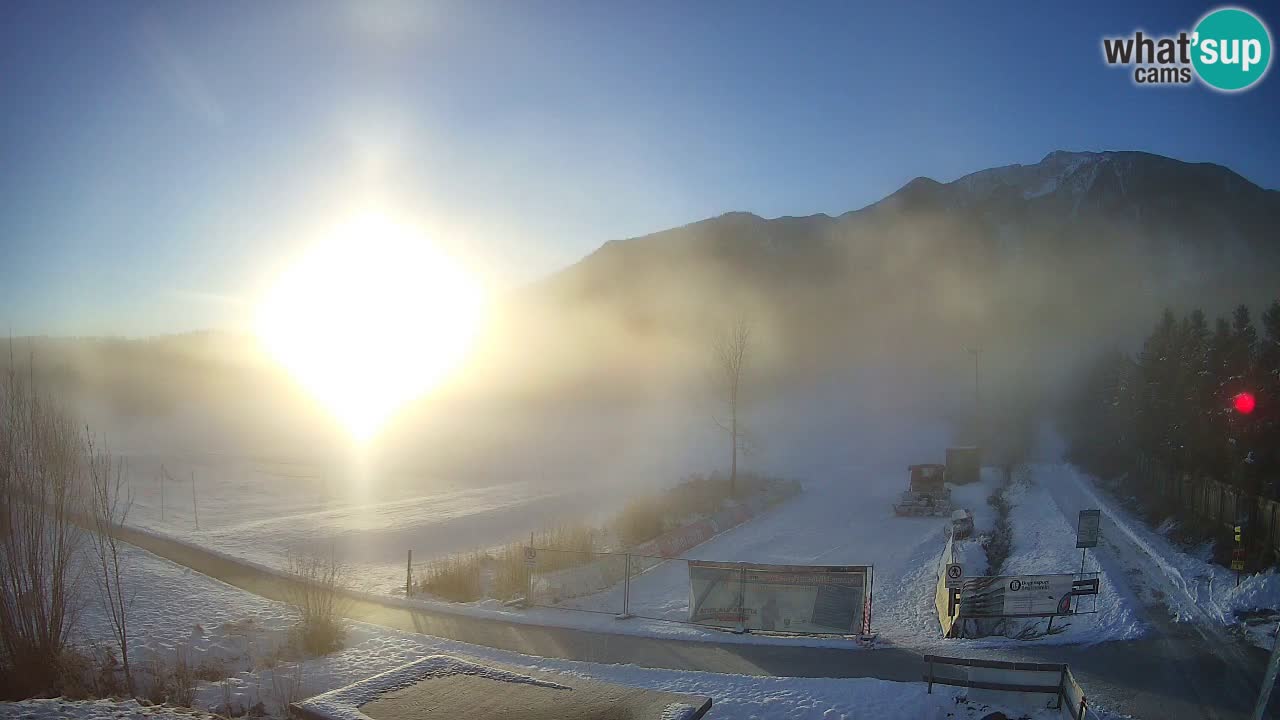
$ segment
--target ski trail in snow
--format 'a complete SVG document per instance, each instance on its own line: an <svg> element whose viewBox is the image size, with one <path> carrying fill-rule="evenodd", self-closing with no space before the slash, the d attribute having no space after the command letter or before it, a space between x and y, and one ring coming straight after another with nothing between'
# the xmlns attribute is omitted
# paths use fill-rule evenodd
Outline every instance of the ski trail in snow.
<svg viewBox="0 0 1280 720"><path fill-rule="evenodd" d="M1177 606L1173 609L1180 620L1198 616L1218 624L1226 623L1226 617L1215 601L1212 591L1212 576L1208 577L1207 592L1201 592L1205 579L1203 575L1190 581L1157 550L1153 547L1131 527L1123 516L1115 511L1110 503L1101 497L1071 468L1063 467L1064 472L1057 474L1070 484L1070 488L1065 488L1062 482L1050 483L1050 494L1066 517L1084 507L1086 503L1073 503L1063 495L1063 490L1071 490L1088 501L1092 507L1102 510L1109 526L1115 528L1131 546L1142 554L1146 562L1138 564L1139 569L1153 563L1159 571L1161 583L1174 592L1166 595L1167 600ZM1152 573L1142 573L1150 578ZM1113 544L1117 552L1122 550Z"/></svg>

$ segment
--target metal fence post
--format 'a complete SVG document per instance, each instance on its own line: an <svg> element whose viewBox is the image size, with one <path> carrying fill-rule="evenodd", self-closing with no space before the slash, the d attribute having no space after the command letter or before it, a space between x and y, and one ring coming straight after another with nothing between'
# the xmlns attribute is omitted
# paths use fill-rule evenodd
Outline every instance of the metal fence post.
<svg viewBox="0 0 1280 720"><path fill-rule="evenodd" d="M740 633L744 633L748 630L746 628L745 587L745 564L739 562L739 589L736 600L738 621L735 632Z"/></svg>
<svg viewBox="0 0 1280 720"><path fill-rule="evenodd" d="M406 573L406 581L405 590L406 598L410 597L412 590L412 549L408 550Z"/></svg>
<svg viewBox="0 0 1280 720"><path fill-rule="evenodd" d="M631 556L628 552L625 556L624 593L624 603L621 618L624 619L631 617L629 610L629 589L631 573L630 574L631 562Z"/></svg>

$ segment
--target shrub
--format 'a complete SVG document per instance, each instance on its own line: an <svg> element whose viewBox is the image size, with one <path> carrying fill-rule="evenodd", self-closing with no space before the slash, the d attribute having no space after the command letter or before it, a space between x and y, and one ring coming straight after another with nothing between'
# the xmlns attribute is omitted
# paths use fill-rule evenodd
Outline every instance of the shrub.
<svg viewBox="0 0 1280 720"><path fill-rule="evenodd" d="M1011 508L1005 494L1009 486L1007 483L992 493L987 502L995 509L997 514L992 531L986 538L983 545L986 553L988 562L987 575L992 576L999 575L1012 549L1012 528L1009 518Z"/></svg>
<svg viewBox="0 0 1280 720"><path fill-rule="evenodd" d="M301 663L294 663L287 667L282 665L274 668L271 675L274 698L279 706L281 716L289 716L289 706L303 697L303 669Z"/></svg>
<svg viewBox="0 0 1280 720"><path fill-rule="evenodd" d="M190 707L194 701L195 689L198 682L195 669L190 662L186 647L179 647L176 652L172 664L167 665L157 658L153 658L150 663L150 672L151 680L146 692L145 699L154 705L167 704L182 707Z"/></svg>
<svg viewBox="0 0 1280 720"><path fill-rule="evenodd" d="M420 590L440 598L454 602L469 602L482 598L482 589L480 571L485 555L479 552L474 552L437 558L428 562L419 583Z"/></svg>
<svg viewBox="0 0 1280 720"><path fill-rule="evenodd" d="M299 613L300 619L294 631L294 640L302 651L309 655L323 655L341 648L345 639L343 617L349 605L347 568L337 560L335 553L331 550L327 555L307 554L291 554L288 559L289 579L286 584L286 601Z"/></svg>
<svg viewBox="0 0 1280 720"><path fill-rule="evenodd" d="M512 543L499 549L493 561L493 592L496 597L503 599L509 599L522 596L527 592L530 568L525 565L523 547L520 543Z"/></svg>
<svg viewBox="0 0 1280 720"><path fill-rule="evenodd" d="M668 527L667 519L668 511L661 499L656 496L636 498L627 504L614 517L610 524L612 529L623 544L629 546L637 545L661 535Z"/></svg>
<svg viewBox="0 0 1280 720"><path fill-rule="evenodd" d="M0 690L5 696L18 698L54 692L67 663L68 639L79 610L75 564L84 536L75 519L82 510L84 455L79 436L69 415L35 386L35 382L18 374L11 359L9 366L0 377L0 613Z"/></svg>

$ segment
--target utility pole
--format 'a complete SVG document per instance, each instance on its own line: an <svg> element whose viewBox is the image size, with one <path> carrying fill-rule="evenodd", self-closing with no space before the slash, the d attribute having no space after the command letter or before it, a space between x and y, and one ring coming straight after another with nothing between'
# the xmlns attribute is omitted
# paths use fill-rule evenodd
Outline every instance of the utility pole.
<svg viewBox="0 0 1280 720"><path fill-rule="evenodd" d="M198 507L196 481L194 470L192 468L191 475L193 507L193 512L195 525L195 529L199 531Z"/></svg>
<svg viewBox="0 0 1280 720"><path fill-rule="evenodd" d="M983 349L979 343L972 347L966 348L967 352L973 356L974 360L975 426L975 434L976 440L975 445L981 447L983 443L982 422L982 409L980 375L980 362Z"/></svg>

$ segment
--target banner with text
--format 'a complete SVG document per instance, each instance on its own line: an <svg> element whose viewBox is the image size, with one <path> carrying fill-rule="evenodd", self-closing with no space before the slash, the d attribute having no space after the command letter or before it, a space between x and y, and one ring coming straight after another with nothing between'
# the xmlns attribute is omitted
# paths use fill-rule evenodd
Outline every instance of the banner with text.
<svg viewBox="0 0 1280 720"><path fill-rule="evenodd" d="M966 578L962 584L959 608L960 616L967 618L994 617L1037 617L1072 614L1071 598L1077 594L1073 585L1076 576L1069 574L1004 576Z"/></svg>
<svg viewBox="0 0 1280 720"><path fill-rule="evenodd" d="M813 634L855 634L868 631L869 598L872 576L872 566L803 566L689 561L691 622L727 628Z"/></svg>

